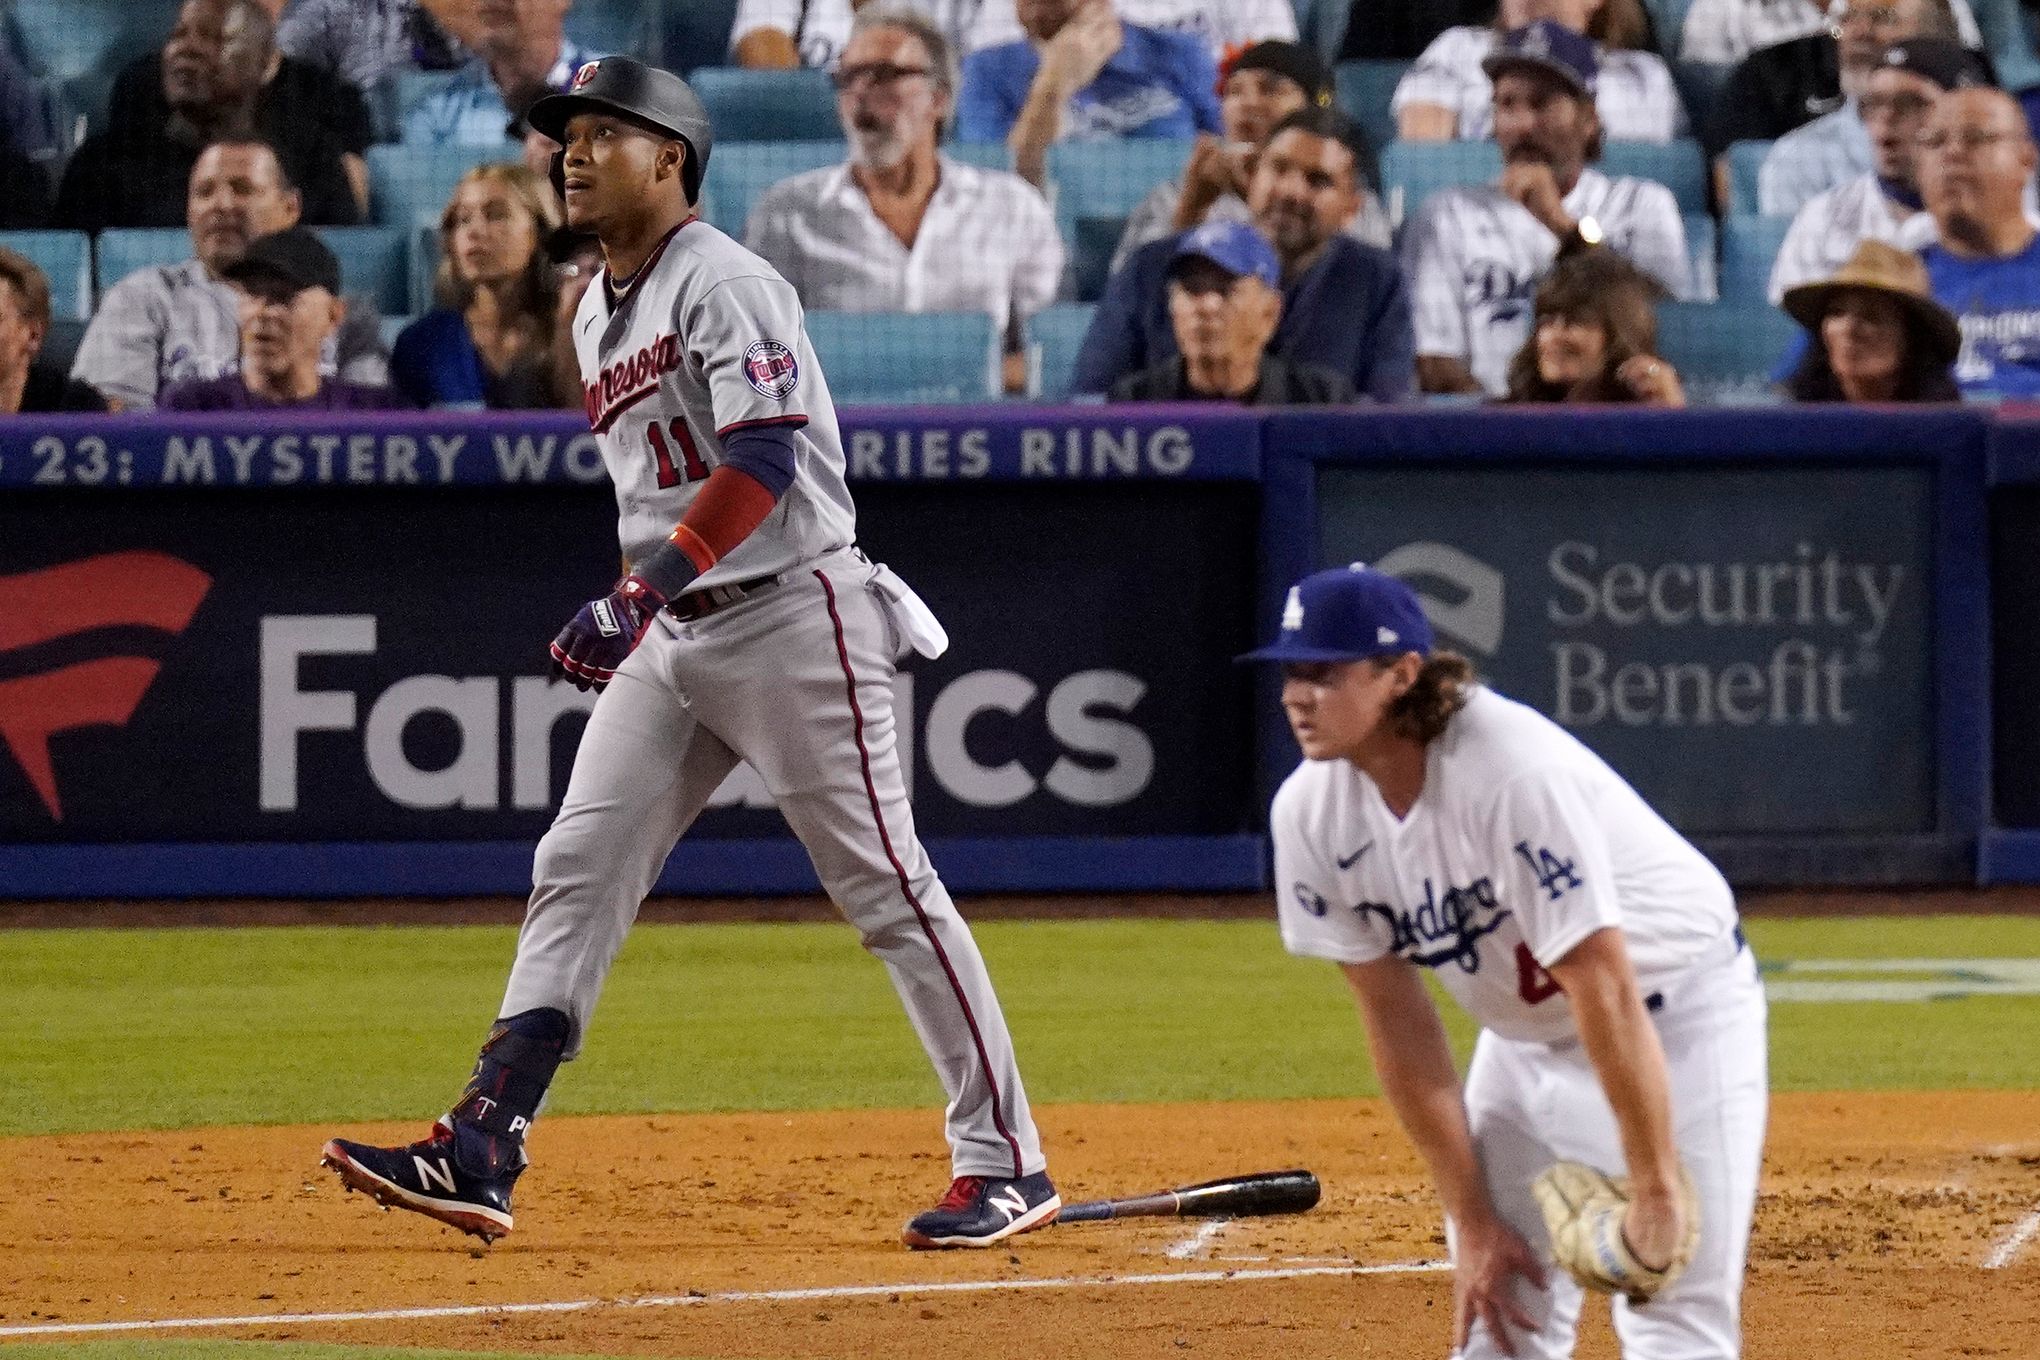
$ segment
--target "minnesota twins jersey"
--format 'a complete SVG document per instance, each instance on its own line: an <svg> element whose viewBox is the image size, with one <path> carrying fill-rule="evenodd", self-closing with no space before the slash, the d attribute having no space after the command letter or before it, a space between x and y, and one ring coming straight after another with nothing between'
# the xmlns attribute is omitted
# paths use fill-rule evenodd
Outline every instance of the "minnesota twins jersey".
<svg viewBox="0 0 2040 1360"><path fill-rule="evenodd" d="M1551 1042L1575 1035L1567 1001L1546 970L1599 928L1619 926L1646 994L1721 948L1737 923L1731 891L1717 870L1596 755L1545 716L1483 687L1428 748L1423 792L1404 819L1393 815L1370 778L1348 761L1305 762L1284 782L1271 810L1280 928L1291 953L1361 964L1391 953L1429 971L1486 1028L1507 1039Z"/></svg>
<svg viewBox="0 0 2040 1360"><path fill-rule="evenodd" d="M798 450L795 478L764 522L695 584L702 589L780 573L852 542L855 511L845 480L845 459L831 396L804 327L802 307L795 291L769 264L706 222L690 218L660 245L625 288L612 289L606 273L586 292L573 330L587 413L617 495L619 540L626 560L637 564L664 543L722 457L722 439L746 427L781 426L793 431Z"/></svg>
<svg viewBox="0 0 2040 1360"><path fill-rule="evenodd" d="M1464 358L1476 380L1491 394L1504 394L1509 361L1530 335L1535 289L1558 255L1559 239L1524 207L1492 186L1466 186L1433 193L1404 232L1402 251L1405 276L1410 279L1417 355ZM1627 177L1613 179L1587 167L1562 201L1572 218L1594 217L1607 243L1680 299L1694 295L1682 219L1671 191L1656 182Z"/></svg>

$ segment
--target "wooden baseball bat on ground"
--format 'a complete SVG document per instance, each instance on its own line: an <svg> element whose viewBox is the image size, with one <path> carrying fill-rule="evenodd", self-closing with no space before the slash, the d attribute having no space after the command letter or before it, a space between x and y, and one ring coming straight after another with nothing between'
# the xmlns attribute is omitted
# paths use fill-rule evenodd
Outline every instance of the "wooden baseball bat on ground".
<svg viewBox="0 0 2040 1360"><path fill-rule="evenodd" d="M1100 1221L1144 1216L1239 1217L1305 1212L1318 1203L1322 1191L1316 1176L1307 1170L1252 1173L1134 1197L1088 1201L1063 1205L1056 1219L1058 1223Z"/></svg>

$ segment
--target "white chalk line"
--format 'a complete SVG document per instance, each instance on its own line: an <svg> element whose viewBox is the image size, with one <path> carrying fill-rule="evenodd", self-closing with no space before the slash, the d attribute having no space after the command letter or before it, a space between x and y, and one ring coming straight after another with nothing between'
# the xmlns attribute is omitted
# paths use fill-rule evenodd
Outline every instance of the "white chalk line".
<svg viewBox="0 0 2040 1360"><path fill-rule="evenodd" d="M2040 1207L2036 1207L2015 1224L2006 1237L1997 1244L1983 1263L1983 1269L1998 1270L2007 1267L2040 1232Z"/></svg>
<svg viewBox="0 0 2040 1360"><path fill-rule="evenodd" d="M1166 1257L1176 1260L1189 1260L1200 1256L1205 1250L1228 1226L1228 1219L1213 1219L1205 1222L1189 1237L1170 1245L1165 1251Z"/></svg>
<svg viewBox="0 0 2040 1360"><path fill-rule="evenodd" d="M1275 1280L1327 1276L1358 1276L1433 1273L1450 1269L1447 1262L1421 1262L1250 1270L1212 1270L1108 1276L976 1281L916 1282L628 1298L427 1307L347 1312L252 1315L82 1323L61 1323L0 1327L0 1337L16 1337L266 1326L290 1326L580 1312L612 1308L682 1308L712 1305L854 1299L903 1295L991 1293L1005 1291L1110 1288L1147 1285Z"/></svg>

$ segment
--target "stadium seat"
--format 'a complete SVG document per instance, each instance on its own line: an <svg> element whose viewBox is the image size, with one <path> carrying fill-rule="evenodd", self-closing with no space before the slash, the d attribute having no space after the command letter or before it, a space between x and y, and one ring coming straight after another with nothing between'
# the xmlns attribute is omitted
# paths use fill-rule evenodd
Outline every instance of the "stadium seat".
<svg viewBox="0 0 2040 1360"><path fill-rule="evenodd" d="M1061 401L1070 395L1074 363L1095 311L1094 304L1058 304L1044 309L1028 321L1027 342L1038 350L1038 380L1035 391L1043 401Z"/></svg>
<svg viewBox="0 0 2040 1360"><path fill-rule="evenodd" d="M0 231L0 244L25 256L42 270L49 282L53 319L88 320L92 310L91 261L90 239L83 233L64 231Z"/></svg>
<svg viewBox="0 0 2040 1360"><path fill-rule="evenodd" d="M823 140L843 136L828 72L813 69L757 70L729 67L705 67L696 71L689 81L708 110L718 146L730 143Z"/></svg>
<svg viewBox="0 0 2040 1360"><path fill-rule="evenodd" d="M408 228L422 222L436 223L460 178L472 167L493 162L521 163L520 149L508 141L499 147L379 145L368 149L372 209L376 223Z"/></svg>
<svg viewBox="0 0 2040 1360"><path fill-rule="evenodd" d="M1697 401L1744 403L1768 399L1771 370L1799 332L1795 323L1777 308L1744 304L1667 302L1658 307L1659 352L1679 370L1689 395Z"/></svg>
<svg viewBox="0 0 2040 1360"><path fill-rule="evenodd" d="M1670 64L1675 86L1685 106L1691 125L1697 130L1711 125L1713 107L1734 67L1709 63L1674 61Z"/></svg>
<svg viewBox="0 0 2040 1360"><path fill-rule="evenodd" d="M727 234L741 239L751 210L760 196L773 185L793 175L843 162L847 151L842 140L811 140L807 141L764 141L749 143L731 154L713 153L709 159L703 186L702 216Z"/></svg>
<svg viewBox="0 0 2040 1360"><path fill-rule="evenodd" d="M1731 144L1726 153L1730 168L1729 198L1727 212L1731 216L1760 216L1758 185L1759 171L1773 144L1769 141L1744 141Z"/></svg>
<svg viewBox="0 0 2040 1360"><path fill-rule="evenodd" d="M956 403L988 401L999 394L995 331L989 314L977 312L883 313L809 311L806 316L808 336L822 362L833 399L846 403Z"/></svg>
<svg viewBox="0 0 2040 1360"><path fill-rule="evenodd" d="M1500 149L1492 141L1400 142L1388 144L1381 157L1383 182L1392 219L1406 221L1430 194L1444 188L1493 182L1501 173ZM1609 142L1598 168L1612 176L1634 176L1655 180L1671 190L1683 214L1705 214L1708 210L1704 158L1696 142L1682 140L1669 143Z"/></svg>
<svg viewBox="0 0 2040 1360"><path fill-rule="evenodd" d="M408 314L384 314L380 319L380 334L384 348L393 348L399 335L418 318Z"/></svg>
<svg viewBox="0 0 2040 1360"><path fill-rule="evenodd" d="M727 59L738 0L683 0L662 5L664 66L690 76L698 68L720 65Z"/></svg>
<svg viewBox="0 0 2040 1360"><path fill-rule="evenodd" d="M1336 101L1339 108L1360 124L1377 151L1396 140L1396 125L1389 106L1395 88L1412 63L1405 61L1342 61L1335 69Z"/></svg>
<svg viewBox="0 0 2040 1360"><path fill-rule="evenodd" d="M1187 140L1123 139L1064 143L1049 148L1048 168L1058 229L1071 251L1071 281L1079 300L1094 299L1101 294L1112 256L1132 210L1160 183L1180 178L1193 143Z"/></svg>
<svg viewBox="0 0 2040 1360"><path fill-rule="evenodd" d="M1719 287L1717 260L1717 227L1713 218L1704 214L1687 213L1682 216L1694 289L1693 299L1706 301L1719 298Z"/></svg>
<svg viewBox="0 0 2040 1360"><path fill-rule="evenodd" d="M577 0L569 12L566 25L569 37L585 50L599 54L626 55L643 59L656 59L660 22L656 0ZM698 0L686 0L690 5Z"/></svg>
<svg viewBox="0 0 2040 1360"><path fill-rule="evenodd" d="M1724 302L1743 304L1766 304L1768 300L1768 281L1778 253L1791 224L1791 219L1779 217L1733 216L1724 221L1721 261L1721 296Z"/></svg>
<svg viewBox="0 0 2040 1360"><path fill-rule="evenodd" d="M409 310L410 274L404 234L392 227L334 227L314 229L337 257L344 291L371 298L380 312L403 312ZM181 229L115 229L101 233L96 248L101 293L129 274L145 267L176 264L192 257L189 234Z"/></svg>

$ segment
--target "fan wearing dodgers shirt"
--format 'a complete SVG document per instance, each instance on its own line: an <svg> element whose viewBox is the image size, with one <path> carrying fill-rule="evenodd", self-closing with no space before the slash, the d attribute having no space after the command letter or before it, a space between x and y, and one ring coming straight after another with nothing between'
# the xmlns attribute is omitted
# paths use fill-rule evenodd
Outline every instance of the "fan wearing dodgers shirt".
<svg viewBox="0 0 2040 1360"><path fill-rule="evenodd" d="M1556 1161L1574 1160L1629 1179L1633 1197L1621 1231L1646 1268L1671 1260L1686 1230L1677 1190L1683 1166L1700 1203L1698 1245L1688 1268L1644 1306L1615 1301L1614 1325L1628 1360L1732 1360L1740 1355L1739 1303L1766 1118L1766 1004L1726 881L1604 762L1548 718L1477 683L1465 658L1435 647L1417 596L1397 578L1358 565L1312 574L1289 591L1278 641L1244 658L1283 666L1282 704L1305 759L1278 790L1271 813L1280 932L1289 951L1339 964L1363 1016L1381 1089L1430 1170L1447 1215L1454 1274L1455 1354L1469 1360L1512 1354L1548 1360L1571 1355L1583 1291L1552 1262L1531 1181ZM1423 976L1428 973L1482 1025L1463 1087Z"/></svg>
<svg viewBox="0 0 2040 1360"><path fill-rule="evenodd" d="M322 1155L348 1186L489 1240L511 1231L510 1190L526 1164L525 1139L558 1066L579 1052L610 964L675 843L741 760L764 781L837 907L887 970L945 1090L953 1180L942 1199L903 1228L908 1247L981 1247L1053 1221L1059 1211L999 1003L977 946L915 835L896 734L893 671L909 647L932 658L947 646L940 624L904 583L853 547L855 522L836 416L793 289L764 261L695 216L713 132L700 101L678 76L618 57L582 66L569 91L533 105L531 127L563 146L553 162L571 227L597 236L606 262L572 323L588 411L617 498L625 577L578 611L552 645L555 674L598 691L561 809L534 856L533 888L502 1006L464 1092L424 1141L390 1149L335 1138Z"/></svg>
<svg viewBox="0 0 2040 1360"><path fill-rule="evenodd" d="M1504 161L1503 175L1494 185L1457 187L1431 194L1404 230L1401 258L1412 292L1419 384L1425 392L1505 392L1508 364L1530 333L1534 287L1560 253L1604 245L1616 250L1678 298L1692 293L1683 221L1670 190L1651 181L1609 177L1592 168L1604 138L1594 101L1598 66L1593 41L1555 22L1541 21L1506 34L1483 64L1493 82L1495 135Z"/></svg>

